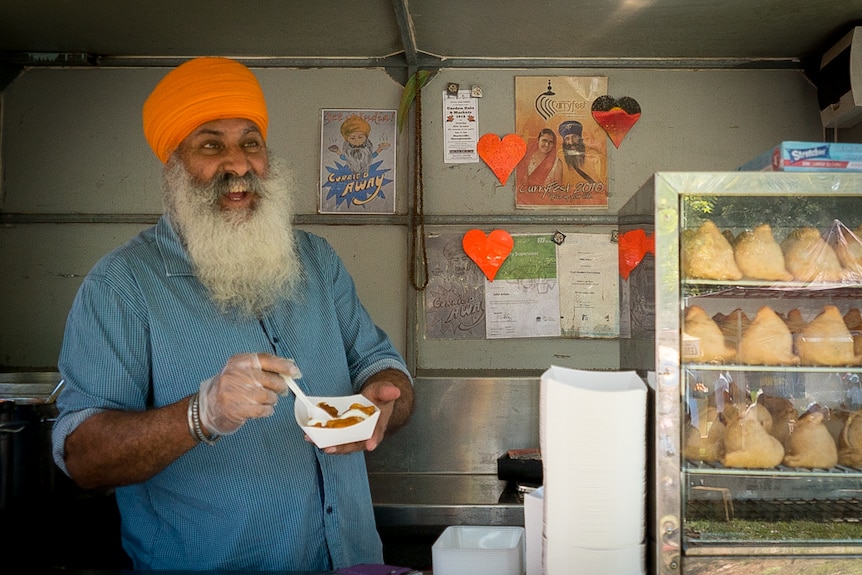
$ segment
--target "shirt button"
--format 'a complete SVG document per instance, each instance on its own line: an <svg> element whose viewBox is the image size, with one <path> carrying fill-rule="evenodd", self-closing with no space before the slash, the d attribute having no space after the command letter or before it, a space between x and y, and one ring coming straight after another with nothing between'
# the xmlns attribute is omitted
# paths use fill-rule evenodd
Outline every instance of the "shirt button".
<svg viewBox="0 0 862 575"><path fill-rule="evenodd" d="M333 511L332 506L327 506L326 511L327 514L331 514Z"/></svg>

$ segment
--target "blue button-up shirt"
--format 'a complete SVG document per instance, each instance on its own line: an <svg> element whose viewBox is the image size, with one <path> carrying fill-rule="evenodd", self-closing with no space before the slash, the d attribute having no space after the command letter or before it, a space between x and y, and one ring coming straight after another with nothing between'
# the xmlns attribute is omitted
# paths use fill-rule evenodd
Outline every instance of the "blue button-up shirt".
<svg viewBox="0 0 862 575"><path fill-rule="evenodd" d="M354 285L341 260L323 238L301 231L295 231L304 275L297 297L280 303L261 320L226 316L212 305L167 217L99 261L85 279L70 311L58 367L66 384L58 400L59 415L53 434L54 459L64 471L64 439L86 418L102 410L142 410L171 404L197 391L200 382L219 373L230 355L249 352L267 352L294 359L304 375L298 382L311 396L356 394L369 376L387 367L408 371L387 336L376 327L356 296ZM148 481L115 490L122 520L123 545L138 569L322 570L364 563L382 563L381 541L377 535L363 452L329 457L306 441L294 418L292 395L280 400L272 417L252 420L213 446L199 444Z"/></svg>

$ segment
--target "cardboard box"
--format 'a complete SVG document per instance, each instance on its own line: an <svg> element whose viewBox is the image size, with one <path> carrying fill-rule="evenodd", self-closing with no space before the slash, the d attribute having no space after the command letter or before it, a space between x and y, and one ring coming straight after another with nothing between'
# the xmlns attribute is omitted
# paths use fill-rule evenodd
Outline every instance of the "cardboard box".
<svg viewBox="0 0 862 575"><path fill-rule="evenodd" d="M839 171L862 172L862 144L814 142L785 141L738 168L739 171Z"/></svg>

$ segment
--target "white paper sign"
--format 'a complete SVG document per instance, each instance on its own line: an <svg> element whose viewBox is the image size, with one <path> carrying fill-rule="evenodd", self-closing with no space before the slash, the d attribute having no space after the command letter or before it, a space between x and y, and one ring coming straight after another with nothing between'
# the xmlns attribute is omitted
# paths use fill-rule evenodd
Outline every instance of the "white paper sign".
<svg viewBox="0 0 862 575"><path fill-rule="evenodd" d="M486 338L560 337L560 309L559 288L556 269L556 247L549 234L541 235L513 235L514 248L499 270L494 281L485 281Z"/></svg>
<svg viewBox="0 0 862 575"><path fill-rule="evenodd" d="M478 139L478 99L472 97L470 90L459 90L457 96L444 92L442 97L443 105L444 148L444 163L478 163L479 159L476 147Z"/></svg>
<svg viewBox="0 0 862 575"><path fill-rule="evenodd" d="M570 234L558 249L558 275L560 282L560 309L562 318L562 332L565 337L611 338L619 337L618 244L610 241L610 234Z"/></svg>

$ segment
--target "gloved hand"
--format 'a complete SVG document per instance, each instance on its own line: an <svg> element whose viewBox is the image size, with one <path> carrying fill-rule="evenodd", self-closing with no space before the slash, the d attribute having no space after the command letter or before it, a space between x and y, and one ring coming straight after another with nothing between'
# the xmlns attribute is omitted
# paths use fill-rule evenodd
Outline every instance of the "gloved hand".
<svg viewBox="0 0 862 575"><path fill-rule="evenodd" d="M264 354L242 354L230 358L221 372L217 376L201 382L199 390L199 405L201 424L210 434L227 435L234 433L249 419L272 416L279 395L285 392L286 386L279 373L296 376L300 373L293 361ZM267 363L264 367L261 363L262 359Z"/></svg>

